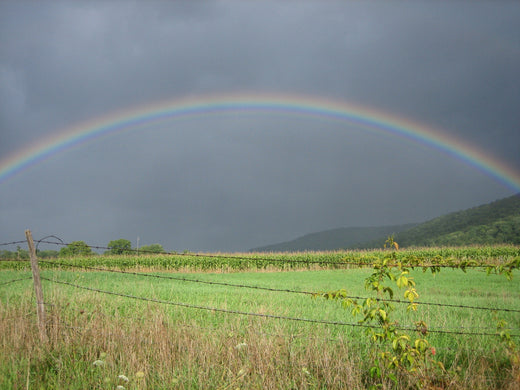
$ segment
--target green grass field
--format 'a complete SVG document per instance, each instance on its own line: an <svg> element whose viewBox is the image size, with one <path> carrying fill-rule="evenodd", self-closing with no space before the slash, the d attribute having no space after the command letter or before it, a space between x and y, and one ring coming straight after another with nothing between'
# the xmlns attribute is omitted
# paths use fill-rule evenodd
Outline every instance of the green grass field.
<svg viewBox="0 0 520 390"><path fill-rule="evenodd" d="M189 271L183 264L183 272L166 271L164 256L156 258L164 265L153 267L151 255L147 263L130 267L129 258L113 262L114 268L159 275L167 278L78 269L42 267L43 284L49 341L43 344L39 339L32 279L3 284L32 274L26 269L5 269L0 272L0 355L5 357L0 367L0 388L24 388L114 389L121 385L124 389L191 388L369 388L374 382L367 374L373 344L360 327L354 326L360 318L354 316L337 301L298 293L294 291L317 292L345 289L349 295L367 297L364 282L371 269L322 269L314 263L293 271L247 267L248 271L237 272L235 268L215 263L204 272ZM401 327L413 327L415 321L424 320L432 332L428 334L428 341L436 349L435 359L444 363L446 371L438 381L438 388L514 388L520 384L514 361L497 335L461 335L453 333L496 333L498 320L506 320L512 334L520 335L520 284L516 272L511 282L502 275L487 275L482 269L460 270L444 269L437 275L417 269L411 275L417 283L418 301L449 305L512 309L517 311L498 311L420 304L417 312L407 312L404 304L394 303L396 320ZM166 302L161 303L85 290L78 286ZM207 284L202 281L293 291L283 292L216 284ZM110 267L110 261L99 257L88 265ZM47 280L73 283L76 287ZM168 277L198 280L198 282L174 279ZM407 383L401 382L395 387L403 388ZM313 258L311 254L300 254L305 258ZM513 337L513 341L520 343L520 337ZM266 316L254 316L243 313L254 313Z"/></svg>

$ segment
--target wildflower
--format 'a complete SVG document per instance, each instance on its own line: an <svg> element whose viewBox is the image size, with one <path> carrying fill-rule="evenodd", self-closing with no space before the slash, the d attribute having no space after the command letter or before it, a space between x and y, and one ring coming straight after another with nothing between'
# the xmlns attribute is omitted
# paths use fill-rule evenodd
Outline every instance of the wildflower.
<svg viewBox="0 0 520 390"><path fill-rule="evenodd" d="M145 375L143 371L138 371L135 375L137 379L141 379L144 378Z"/></svg>
<svg viewBox="0 0 520 390"><path fill-rule="evenodd" d="M116 390L125 390L125 387L121 385L118 385L116 388Z"/></svg>
<svg viewBox="0 0 520 390"><path fill-rule="evenodd" d="M238 350L240 350L248 346L247 345L247 344L243 342L238 344L234 347Z"/></svg>
<svg viewBox="0 0 520 390"><path fill-rule="evenodd" d="M432 355L435 356L436 352L436 351L435 347L432 347L431 350Z"/></svg>
<svg viewBox="0 0 520 390"><path fill-rule="evenodd" d="M310 376L311 376L311 375L307 368L306 367L302 367L302 372L307 375Z"/></svg>
<svg viewBox="0 0 520 390"><path fill-rule="evenodd" d="M129 378L124 375L119 375L118 378L119 379L125 382L129 382Z"/></svg>
<svg viewBox="0 0 520 390"><path fill-rule="evenodd" d="M96 366L104 366L105 362L101 360L97 360L93 362L93 365Z"/></svg>

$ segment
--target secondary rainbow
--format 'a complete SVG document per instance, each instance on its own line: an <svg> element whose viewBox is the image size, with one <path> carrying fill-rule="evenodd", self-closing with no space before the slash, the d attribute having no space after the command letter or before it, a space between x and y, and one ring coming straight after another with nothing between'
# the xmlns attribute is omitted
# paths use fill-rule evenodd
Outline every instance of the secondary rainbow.
<svg viewBox="0 0 520 390"><path fill-rule="evenodd" d="M69 128L52 136L45 138L34 145L17 151L12 155L0 160L0 184L10 178L56 154L73 147L105 135L127 130L161 121L193 116L203 116L226 112L277 112L289 115L306 116L347 122L366 129L390 133L432 147L468 164L495 179L516 192L520 192L520 174L503 162L487 154L466 141L454 138L442 131L411 120L386 113L375 109L337 100L331 100L320 97L264 94L241 94L198 96L177 100L167 101L116 112Z"/></svg>

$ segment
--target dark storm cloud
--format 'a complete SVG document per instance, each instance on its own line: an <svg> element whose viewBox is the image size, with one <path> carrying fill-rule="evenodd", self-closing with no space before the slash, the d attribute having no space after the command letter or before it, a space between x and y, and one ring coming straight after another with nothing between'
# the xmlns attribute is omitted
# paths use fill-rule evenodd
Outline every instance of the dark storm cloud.
<svg viewBox="0 0 520 390"><path fill-rule="evenodd" d="M519 7L516 3L491 3L311 2L218 2L4 2L0 4L0 156L68 127L111 112L157 101L201 94L243 91L315 95L356 102L423 122L472 143L519 169L520 78ZM40 233L63 235L66 241L81 239L100 245L120 236L145 243L160 242L170 249L246 249L333 227L415 222L510 195L512 191L480 172L433 149L394 137L370 133L348 125L281 115L249 115L232 114L165 123L108 137L56 156L2 184L0 237L16 239L27 226Z"/></svg>

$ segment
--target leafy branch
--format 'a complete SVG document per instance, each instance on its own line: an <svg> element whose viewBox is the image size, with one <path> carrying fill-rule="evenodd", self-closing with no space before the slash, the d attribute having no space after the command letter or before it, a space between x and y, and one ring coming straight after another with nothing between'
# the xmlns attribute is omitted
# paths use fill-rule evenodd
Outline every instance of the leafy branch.
<svg viewBox="0 0 520 390"><path fill-rule="evenodd" d="M416 256L398 256L399 246L391 235L385 243L384 248L389 250L384 257L374 259L372 266L372 273L365 279L364 288L375 296L362 299L350 297L345 289L315 294L326 299L341 300L342 306L350 310L353 316L361 316L360 324L367 325L365 331L372 344L369 352L371 364L369 374L372 379L372 388L386 387L393 384L397 387L407 379L412 387L421 388L433 386L437 376L447 374L443 364L435 359L436 350L428 341L428 325L422 320L414 323L414 336L404 332L394 318L394 306L391 302L397 290L402 292L407 304L407 312L419 310L416 300L419 296L414 279L410 275L410 271L420 267L425 273L428 269L433 274L439 273L442 268L460 269L464 272L473 267L482 267L486 269L487 274L505 275L508 280L512 280L514 270L520 268L520 255L504 264L483 264L473 260L456 261L452 258L444 258L439 255L433 257L427 265ZM510 334L505 321L497 318L497 334L505 346L511 362L511 374L520 379L520 351Z"/></svg>

